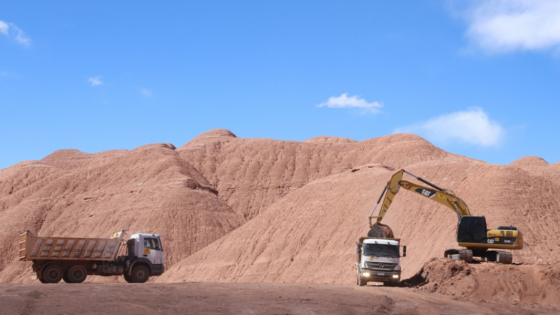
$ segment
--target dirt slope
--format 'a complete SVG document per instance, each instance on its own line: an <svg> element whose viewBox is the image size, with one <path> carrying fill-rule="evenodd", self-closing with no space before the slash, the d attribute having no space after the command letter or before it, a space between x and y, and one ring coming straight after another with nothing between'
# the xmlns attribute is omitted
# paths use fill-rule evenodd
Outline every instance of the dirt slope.
<svg viewBox="0 0 560 315"><path fill-rule="evenodd" d="M416 287L427 292L435 292L446 295L471 299L480 299L497 303L504 303L538 304L560 306L560 268L559 264L547 265L512 265L506 266L493 263L469 264L459 261L443 258L429 260L414 277L408 280L404 284Z"/></svg>
<svg viewBox="0 0 560 315"><path fill-rule="evenodd" d="M73 150L58 151L40 161L21 163L0 172L0 213L4 219L0 223L0 239L5 240L0 246L0 281L28 281L31 268L16 260L18 233L29 229L41 235L108 237L112 231L125 227L132 232L139 231L161 233L166 246L166 259L168 266L202 248L244 223L243 217L234 213L209 185L205 178L188 163L179 157L172 145L152 144L129 151L113 151L90 155Z"/></svg>

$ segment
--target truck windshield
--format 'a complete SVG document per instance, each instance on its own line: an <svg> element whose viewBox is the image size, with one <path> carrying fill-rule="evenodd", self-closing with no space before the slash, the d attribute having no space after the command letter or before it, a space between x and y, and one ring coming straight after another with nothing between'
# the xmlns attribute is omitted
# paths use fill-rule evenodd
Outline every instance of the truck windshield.
<svg viewBox="0 0 560 315"><path fill-rule="evenodd" d="M159 244L158 239L154 238L144 238L144 248L147 249L161 250L161 248Z"/></svg>
<svg viewBox="0 0 560 315"><path fill-rule="evenodd" d="M399 257L399 247L395 245L375 244L364 244L364 246L363 255L368 256L374 256L395 257Z"/></svg>

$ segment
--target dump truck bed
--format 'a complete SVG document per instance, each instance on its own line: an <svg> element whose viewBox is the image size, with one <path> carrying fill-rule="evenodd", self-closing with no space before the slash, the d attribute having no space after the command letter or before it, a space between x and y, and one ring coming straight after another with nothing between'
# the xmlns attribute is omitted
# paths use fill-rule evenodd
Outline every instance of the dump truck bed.
<svg viewBox="0 0 560 315"><path fill-rule="evenodd" d="M114 232L111 238L88 238L66 237L39 237L28 230L20 234L19 243L20 241L19 259L23 261L44 260L82 260L111 261L116 259L125 230Z"/></svg>

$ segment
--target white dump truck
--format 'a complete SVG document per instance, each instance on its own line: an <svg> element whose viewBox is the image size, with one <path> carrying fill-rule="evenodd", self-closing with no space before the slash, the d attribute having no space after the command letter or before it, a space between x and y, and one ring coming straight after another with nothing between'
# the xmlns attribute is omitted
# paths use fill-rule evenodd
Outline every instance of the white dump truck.
<svg viewBox="0 0 560 315"><path fill-rule="evenodd" d="M362 286L366 285L369 281L376 282L382 282L387 286L398 284L401 280L400 249L400 239L390 238L384 238L362 237L357 244L356 260L357 270L357 285ZM406 246L402 246L403 257L406 257Z"/></svg>
<svg viewBox="0 0 560 315"><path fill-rule="evenodd" d="M28 230L20 235L19 261L33 261L32 269L36 274L32 276L34 280L38 279L43 283L58 283L62 279L68 283L82 283L88 275L110 276L123 275L125 280L130 283L144 283L152 276L159 276L165 271L164 262L164 255L160 234L138 233L132 234L128 240L122 240L127 230L124 229L113 233L110 238L49 237L39 237Z"/></svg>

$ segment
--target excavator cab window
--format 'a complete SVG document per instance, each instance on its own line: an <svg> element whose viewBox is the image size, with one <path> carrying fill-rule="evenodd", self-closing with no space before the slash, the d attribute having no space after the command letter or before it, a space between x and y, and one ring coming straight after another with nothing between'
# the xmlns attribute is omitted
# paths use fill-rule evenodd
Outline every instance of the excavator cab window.
<svg viewBox="0 0 560 315"><path fill-rule="evenodd" d="M470 242L472 243L485 242L487 235L487 228L486 221L484 216L464 216L459 219L458 225L457 236L457 242Z"/></svg>

